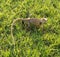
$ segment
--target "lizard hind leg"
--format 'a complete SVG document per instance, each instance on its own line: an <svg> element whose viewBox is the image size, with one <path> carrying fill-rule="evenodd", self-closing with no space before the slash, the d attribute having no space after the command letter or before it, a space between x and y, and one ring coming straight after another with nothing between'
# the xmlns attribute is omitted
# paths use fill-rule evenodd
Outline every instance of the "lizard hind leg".
<svg viewBox="0 0 60 57"><path fill-rule="evenodd" d="M29 22L26 27L26 30L29 31L31 30L31 27Z"/></svg>
<svg viewBox="0 0 60 57"><path fill-rule="evenodd" d="M25 25L23 20L22 22L21 26L22 24L22 29L25 29Z"/></svg>

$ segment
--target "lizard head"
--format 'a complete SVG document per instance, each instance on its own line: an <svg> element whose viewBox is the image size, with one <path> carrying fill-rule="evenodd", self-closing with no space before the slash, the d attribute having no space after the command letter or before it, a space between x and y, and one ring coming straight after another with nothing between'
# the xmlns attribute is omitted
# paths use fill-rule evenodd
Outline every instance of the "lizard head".
<svg viewBox="0 0 60 57"><path fill-rule="evenodd" d="M40 21L40 23L46 23L47 19L48 18L41 18Z"/></svg>

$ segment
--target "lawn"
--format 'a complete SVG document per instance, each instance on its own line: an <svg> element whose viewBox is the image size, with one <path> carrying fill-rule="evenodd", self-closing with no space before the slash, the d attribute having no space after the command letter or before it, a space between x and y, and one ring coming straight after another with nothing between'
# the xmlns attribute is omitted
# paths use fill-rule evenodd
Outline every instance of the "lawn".
<svg viewBox="0 0 60 57"><path fill-rule="evenodd" d="M60 57L60 0L0 0L0 57ZM14 34L14 41L15 45L13 45L13 40L11 36L11 25L13 21L14 20L18 18L30 18L28 17L33 18L42 18L44 17L48 19L46 24L43 25L43 28L40 27L40 28L35 31L27 32L26 31L21 29L21 25L22 26L20 23L20 21L16 22L14 28L13 32Z"/></svg>

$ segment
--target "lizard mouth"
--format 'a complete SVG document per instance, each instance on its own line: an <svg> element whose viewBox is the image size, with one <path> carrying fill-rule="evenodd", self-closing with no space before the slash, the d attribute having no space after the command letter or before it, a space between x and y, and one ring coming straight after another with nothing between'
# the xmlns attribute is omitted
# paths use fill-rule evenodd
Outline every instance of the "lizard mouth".
<svg viewBox="0 0 60 57"><path fill-rule="evenodd" d="M47 18L44 19L47 21Z"/></svg>

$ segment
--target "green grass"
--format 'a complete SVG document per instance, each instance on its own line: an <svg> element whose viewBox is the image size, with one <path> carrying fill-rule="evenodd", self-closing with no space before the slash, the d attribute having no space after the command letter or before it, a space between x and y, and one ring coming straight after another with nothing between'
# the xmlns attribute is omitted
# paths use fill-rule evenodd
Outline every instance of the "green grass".
<svg viewBox="0 0 60 57"><path fill-rule="evenodd" d="M60 57L60 0L0 0L0 57ZM40 18L44 17L48 18L48 20L46 24L44 24L44 32L41 27L39 31L31 32L32 33L28 32L27 31L27 34L25 30L21 30L21 28L20 24L17 24L20 22L16 22L14 29L15 44L15 48L12 44L13 42L10 31L11 31L10 28L11 30L10 26L11 28L11 23L12 23L14 19L19 18L29 18L27 17L34 18Z"/></svg>

